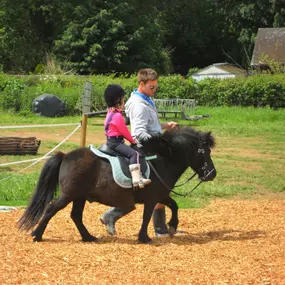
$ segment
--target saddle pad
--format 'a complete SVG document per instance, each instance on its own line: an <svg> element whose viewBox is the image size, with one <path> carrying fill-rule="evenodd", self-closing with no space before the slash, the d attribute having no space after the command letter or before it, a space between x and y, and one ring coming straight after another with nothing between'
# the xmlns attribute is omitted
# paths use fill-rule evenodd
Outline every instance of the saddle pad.
<svg viewBox="0 0 285 285"><path fill-rule="evenodd" d="M113 177L115 181L120 187L125 188L131 188L133 187L132 183L132 179L126 176L122 171L119 159L115 156L111 156L98 150L95 146L91 145L89 147L92 152L99 157L107 159L110 162L112 170ZM148 163L147 165L147 169L144 175L148 179L150 175L150 169Z"/></svg>

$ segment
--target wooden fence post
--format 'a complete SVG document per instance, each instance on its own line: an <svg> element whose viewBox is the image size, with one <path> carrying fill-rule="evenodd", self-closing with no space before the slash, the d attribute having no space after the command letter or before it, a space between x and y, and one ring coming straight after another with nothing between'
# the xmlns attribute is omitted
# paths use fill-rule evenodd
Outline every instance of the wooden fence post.
<svg viewBox="0 0 285 285"><path fill-rule="evenodd" d="M81 130L80 147L85 147L86 142L87 124L87 120L88 116L85 114L90 112L91 106L92 87L92 83L90 81L86 81L84 85L82 96L82 113Z"/></svg>
<svg viewBox="0 0 285 285"><path fill-rule="evenodd" d="M87 127L87 121L88 115L86 114L82 114L81 129L80 148L81 147L85 147L86 143L86 139Z"/></svg>
<svg viewBox="0 0 285 285"><path fill-rule="evenodd" d="M82 113L89 113L91 108L91 104L92 88L92 83L90 81L86 81L84 85L82 96Z"/></svg>

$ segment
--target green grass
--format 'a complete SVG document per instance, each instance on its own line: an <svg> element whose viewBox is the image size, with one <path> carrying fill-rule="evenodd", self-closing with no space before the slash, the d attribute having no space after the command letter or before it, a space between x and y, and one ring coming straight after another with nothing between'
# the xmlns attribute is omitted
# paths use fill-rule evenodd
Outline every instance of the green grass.
<svg viewBox="0 0 285 285"><path fill-rule="evenodd" d="M216 138L217 144L212 156L218 173L216 178L213 182L203 183L192 193L188 197L184 198L173 195L181 208L198 207L207 203L212 199L219 198L230 198L235 195L246 196L261 195L266 193L283 192L285 191L285 115L285 110L274 110L267 108L249 108L227 107L213 108L201 107L197 109L196 114L211 114L210 118L205 119L195 122L181 121L182 124L189 124L201 130L208 131L212 131ZM190 185L175 188L175 192L188 193L194 186L192 181ZM190 174L183 174L179 182L185 181Z"/></svg>
<svg viewBox="0 0 285 285"><path fill-rule="evenodd" d="M241 135L245 137L268 136L272 135L281 139L280 135L284 137L285 133L284 123L285 123L285 109L273 110L269 108L255 108L251 107L247 108L233 107L224 107L212 108L200 107L196 113L205 114L211 114L211 118L199 121L200 127L211 126L212 131L224 136L229 135L233 136L237 135Z"/></svg>
<svg viewBox="0 0 285 285"><path fill-rule="evenodd" d="M24 116L10 112L5 113L7 112L0 111L0 126L24 125L27 124L49 124L70 123L79 123L81 120L81 116L69 116L53 118L44 117L36 115L32 113L28 113Z"/></svg>
<svg viewBox="0 0 285 285"><path fill-rule="evenodd" d="M259 195L271 193L285 192L285 110L274 110L267 108L251 108L223 107L215 108L201 107L194 111L196 115L210 114L209 118L196 121L184 121L176 120L182 125L190 125L200 130L212 132L216 138L216 147L211 154L217 170L217 177L213 182L203 183L192 193L184 198L173 195L180 208L199 207L205 205L214 198L231 198L236 195L240 197L252 197L257 194ZM0 167L0 205L25 205L30 198L37 181L43 162L32 167L24 174L18 173L26 164L10 167ZM22 116L11 114L0 113L0 125L46 124L79 122L82 117L45 118L34 115ZM0 163L39 157L53 148L57 143L53 141L43 141L41 147L41 152L36 156L8 156L0 157ZM93 119L88 122L88 132L103 131L101 120ZM175 192L186 193L195 187L197 181L192 181L184 186L175 188ZM68 142L63 145L64 151L69 151L76 148L77 144ZM180 179L178 184L182 183L193 173L188 169ZM2 180L11 175L11 179ZM42 129L44 133L48 129Z"/></svg>
<svg viewBox="0 0 285 285"><path fill-rule="evenodd" d="M27 203L27 202L31 197L32 191L36 186L39 175L39 171L36 171L32 173L19 174L11 173L0 173L1 187L0 193L0 197L1 205L5 204L6 205L15 205L15 203L22 205ZM10 179L2 180L6 178Z"/></svg>

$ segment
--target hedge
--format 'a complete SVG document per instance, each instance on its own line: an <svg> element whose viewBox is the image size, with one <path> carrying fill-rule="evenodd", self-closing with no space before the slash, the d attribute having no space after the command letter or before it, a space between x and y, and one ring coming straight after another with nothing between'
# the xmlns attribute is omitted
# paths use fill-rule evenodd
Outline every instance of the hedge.
<svg viewBox="0 0 285 285"><path fill-rule="evenodd" d="M81 96L85 82L89 80L92 84L92 95L93 109L101 109L105 108L103 97L104 90L108 84L116 83L121 85L126 91L128 95L138 86L137 82L136 75L129 76L125 75L117 76L114 74L107 76L100 75L88 76L63 76L53 75L31 76L8 76L4 74L0 74L0 108L4 110L8 110L16 112L31 111L32 103L35 98L43 94L53 94L65 102L68 109L69 115L80 112ZM181 76L177 75L162 77L159 80L160 88L157 92L157 98L192 98L193 89L193 81L185 79Z"/></svg>
<svg viewBox="0 0 285 285"><path fill-rule="evenodd" d="M272 108L285 108L285 75L255 75L244 78L228 79L221 80L215 79L207 79L199 82L197 85L198 90L196 95L201 105L218 106L246 106L263 107L268 106Z"/></svg>
<svg viewBox="0 0 285 285"><path fill-rule="evenodd" d="M197 83L191 78L184 78L179 75L172 75L159 77L159 88L156 94L156 98L172 98L197 99L198 105L217 106L252 106L259 107L268 106L272 108L281 108L285 107L285 75L258 75L235 79L206 79ZM55 95L65 102L70 114L79 113L81 109L81 96L85 81L91 81L93 88L92 95L93 109L101 109L105 108L103 97L104 90L108 84L114 83L121 84L129 95L137 85L136 76L120 75L112 74L108 76L103 75L83 76L42 75L38 76L31 75L27 76L13 76L4 74L0 74L0 109L15 112L30 112L33 100L40 95L45 93Z"/></svg>

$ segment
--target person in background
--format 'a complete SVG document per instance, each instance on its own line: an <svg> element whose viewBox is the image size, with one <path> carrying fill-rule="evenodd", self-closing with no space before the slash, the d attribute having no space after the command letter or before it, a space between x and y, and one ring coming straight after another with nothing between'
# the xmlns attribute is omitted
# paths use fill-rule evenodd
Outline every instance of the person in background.
<svg viewBox="0 0 285 285"><path fill-rule="evenodd" d="M143 178L141 173L139 159L139 153L128 145L124 143L124 139L128 140L132 145L137 143L132 137L125 123L124 117L122 115L122 110L124 107L124 99L125 91L120 85L112 84L107 86L104 93L104 98L108 108L108 110L104 124L105 132L107 140L107 146L116 152L130 159L130 163L129 168L131 173L133 186L136 187L144 188L144 185L150 184L152 180Z"/></svg>
<svg viewBox="0 0 285 285"><path fill-rule="evenodd" d="M153 70L149 68L141 69L138 73L138 87L132 93L125 106L126 115L130 119L131 131L133 137L140 143L148 139L153 135L159 133L166 129L177 128L178 124L174 122L161 123L159 119L157 111L154 102L152 98L158 88L158 74ZM102 223L106 225L108 233L112 235L115 234L115 222L120 218L131 212L136 207L132 207L127 209L117 208L112 208L102 215L100 219ZM156 236L168 235L168 229L166 222L165 205L158 203L153 212L153 223Z"/></svg>

